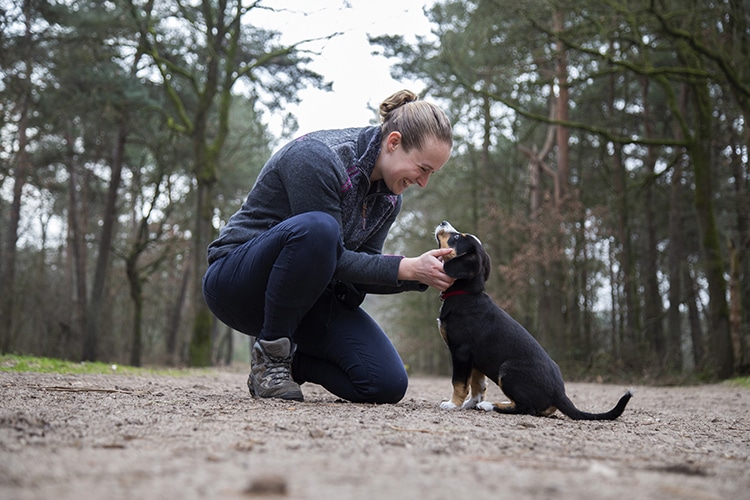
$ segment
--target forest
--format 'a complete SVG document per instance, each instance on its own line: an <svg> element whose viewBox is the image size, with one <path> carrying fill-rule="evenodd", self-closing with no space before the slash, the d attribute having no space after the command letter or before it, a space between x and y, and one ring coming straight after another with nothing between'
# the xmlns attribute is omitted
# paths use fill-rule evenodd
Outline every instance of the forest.
<svg viewBox="0 0 750 500"><path fill-rule="evenodd" d="M399 35L370 37L372 50L390 60L394 78L424 82L423 98L441 104L454 124L453 157L424 190L409 189L384 251L416 256L435 246L431 231L442 219L479 236L493 259L487 292L538 339L571 379L721 380L750 371L750 0L534 0L512 3L496 0L439 0L424 9L433 33L410 41ZM240 204L272 150L296 133L296 121L284 108L298 100L301 89L330 85L310 68L309 39L283 44L278 33L252 24L255 9L275 10L271 0L0 0L0 352L135 365L209 366L247 359L245 342L210 314L200 293L208 244ZM382 323L412 373L447 374L450 364L435 322L441 302L435 290L398 296L369 296L363 306ZM285 116L280 138L267 126L270 112Z"/></svg>

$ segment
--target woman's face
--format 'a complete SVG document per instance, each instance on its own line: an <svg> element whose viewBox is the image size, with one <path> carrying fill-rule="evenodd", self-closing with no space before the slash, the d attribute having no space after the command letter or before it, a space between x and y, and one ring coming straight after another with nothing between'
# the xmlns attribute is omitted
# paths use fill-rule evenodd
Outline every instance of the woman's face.
<svg viewBox="0 0 750 500"><path fill-rule="evenodd" d="M433 137L428 138L424 142L422 149L413 148L410 152L405 151L402 145L400 132L391 132L385 139L371 177L371 181L383 180L388 188L396 195L402 194L411 185L416 184L422 188L427 185L430 175L440 170L450 157L451 151L450 145Z"/></svg>

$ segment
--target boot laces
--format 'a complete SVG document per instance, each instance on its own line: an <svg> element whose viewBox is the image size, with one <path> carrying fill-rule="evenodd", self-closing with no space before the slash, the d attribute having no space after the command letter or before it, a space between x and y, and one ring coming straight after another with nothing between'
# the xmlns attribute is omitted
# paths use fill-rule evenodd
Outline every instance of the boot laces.
<svg viewBox="0 0 750 500"><path fill-rule="evenodd" d="M291 374L290 365L288 361L284 360L279 361L270 359L268 359L268 363L266 369L266 378L270 378L272 381L285 380L291 378Z"/></svg>

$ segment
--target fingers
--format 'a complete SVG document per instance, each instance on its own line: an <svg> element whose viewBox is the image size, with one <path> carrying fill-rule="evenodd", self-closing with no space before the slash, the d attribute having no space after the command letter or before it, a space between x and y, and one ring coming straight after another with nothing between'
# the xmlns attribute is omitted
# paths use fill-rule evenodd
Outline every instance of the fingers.
<svg viewBox="0 0 750 500"><path fill-rule="evenodd" d="M438 249L434 249L427 252L429 254L434 257L441 257L449 254L454 250L450 248L440 248Z"/></svg>
<svg viewBox="0 0 750 500"><path fill-rule="evenodd" d="M455 279L444 273L442 260L439 258L450 253L452 249L448 248L446 249L436 249L426 252L423 256L428 258L430 263L428 267L429 268L425 282L428 285L438 289L444 291L452 285Z"/></svg>

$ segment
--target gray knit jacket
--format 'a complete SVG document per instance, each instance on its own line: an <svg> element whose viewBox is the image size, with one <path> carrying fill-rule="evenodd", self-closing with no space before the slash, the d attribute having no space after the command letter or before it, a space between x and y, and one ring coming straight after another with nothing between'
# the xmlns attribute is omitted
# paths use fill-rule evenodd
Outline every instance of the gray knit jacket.
<svg viewBox="0 0 750 500"><path fill-rule="evenodd" d="M401 256L381 254L389 230L401 208L402 198L392 193L382 180L371 184L370 177L381 148L381 135L379 126L314 132L303 136L289 143L271 157L261 171L245 202L221 230L219 237L208 246L208 262L212 263L246 242L291 216L312 211L320 211L331 215L338 221L345 250L341 256L334 274L334 279L355 284L362 292L383 293L394 293L407 290L423 290L427 287L416 282L398 280L397 275Z"/></svg>

